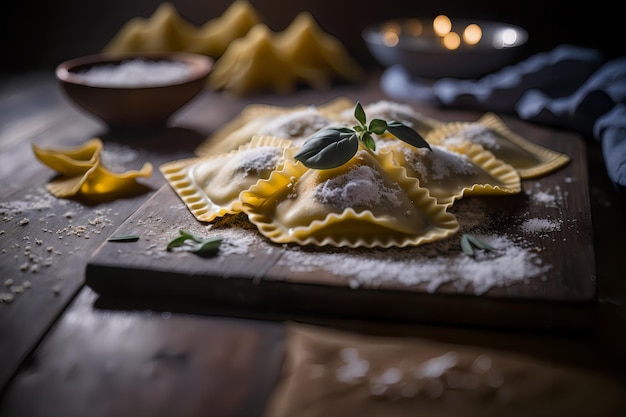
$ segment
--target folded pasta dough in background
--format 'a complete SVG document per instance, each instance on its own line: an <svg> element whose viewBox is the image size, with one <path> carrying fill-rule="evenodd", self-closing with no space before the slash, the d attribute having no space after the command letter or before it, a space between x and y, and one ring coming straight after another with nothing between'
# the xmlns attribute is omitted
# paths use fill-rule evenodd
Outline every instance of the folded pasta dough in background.
<svg viewBox="0 0 626 417"><path fill-rule="evenodd" d="M540 361L525 355L470 346L439 342L424 339L371 336L303 324L291 323L288 328L286 346L286 359L283 366L281 379L268 404L263 417L340 417L349 416L370 417L377 416L412 417L420 415L431 417L514 417L518 416L553 417L557 416L580 417L598 416L609 417L623 416L626 409L625 388L614 381L601 376Z"/></svg>

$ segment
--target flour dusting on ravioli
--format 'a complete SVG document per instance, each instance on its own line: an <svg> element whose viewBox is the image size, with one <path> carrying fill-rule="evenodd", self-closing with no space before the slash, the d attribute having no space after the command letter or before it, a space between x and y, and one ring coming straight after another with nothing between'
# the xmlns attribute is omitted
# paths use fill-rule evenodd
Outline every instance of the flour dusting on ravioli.
<svg viewBox="0 0 626 417"><path fill-rule="evenodd" d="M277 116L265 123L261 128L259 133L267 135L296 140L301 139L302 141L319 130L329 125L330 121L321 115L315 107L310 107L305 109Z"/></svg>
<svg viewBox="0 0 626 417"><path fill-rule="evenodd" d="M398 207L402 204L401 197L403 190L396 184L386 185L380 173L369 166L364 165L360 165L352 168L345 174L327 180L319 184L314 191L314 196L316 200L323 204L327 204L340 209L379 206Z"/></svg>
<svg viewBox="0 0 626 417"><path fill-rule="evenodd" d="M424 148L417 148L401 145L390 148L394 156L395 161L406 168L408 176L417 178L421 186L428 188L431 195L437 199L439 203L450 206L455 201L467 195L481 195L518 194L521 190L520 176L513 167L496 158L493 154L477 144L464 140L445 142L440 145L431 145L431 150Z"/></svg>
<svg viewBox="0 0 626 417"><path fill-rule="evenodd" d="M419 148L414 151L406 147L404 149L404 153L407 161L412 169L418 174L421 181L426 186L431 180L440 181L458 176L464 176L475 175L477 171L476 166L464 155L452 152L443 147L434 145L431 147L432 151L425 148Z"/></svg>

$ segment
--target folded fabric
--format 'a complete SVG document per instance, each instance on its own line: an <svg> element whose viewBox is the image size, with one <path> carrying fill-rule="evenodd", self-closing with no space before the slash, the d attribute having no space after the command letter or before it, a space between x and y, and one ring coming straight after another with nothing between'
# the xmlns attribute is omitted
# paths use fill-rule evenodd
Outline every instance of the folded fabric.
<svg viewBox="0 0 626 417"><path fill-rule="evenodd" d="M594 126L594 136L600 140L607 173L617 190L622 196L626 196L626 105L622 104L618 104L608 113L598 119Z"/></svg>
<svg viewBox="0 0 626 417"><path fill-rule="evenodd" d="M561 97L571 94L593 74L603 63L605 59L604 54L596 50L568 45L561 45L551 51L536 54L519 63L505 67L478 80L445 78L437 80L417 79L412 77L406 69L399 65L388 68L381 78L381 87L388 95L413 101L430 102L449 107L478 109L488 111L514 113L517 101L529 90L539 90L551 97Z"/></svg>
<svg viewBox="0 0 626 417"><path fill-rule="evenodd" d="M601 52L592 49L576 47L569 45L562 45L549 52L538 53L517 64L505 67L478 80L471 80L441 79L434 83L433 90L436 97L446 106L479 108L483 110L512 113L518 100L529 90L538 90L551 97L560 97L570 95L602 64L605 58Z"/></svg>
<svg viewBox="0 0 626 417"><path fill-rule="evenodd" d="M564 97L556 98L538 90L531 90L524 94L516 104L515 109L521 119L573 129L586 134L590 134L597 119L611 110L616 103L623 103L626 99L626 57L607 62L595 72L571 95Z"/></svg>

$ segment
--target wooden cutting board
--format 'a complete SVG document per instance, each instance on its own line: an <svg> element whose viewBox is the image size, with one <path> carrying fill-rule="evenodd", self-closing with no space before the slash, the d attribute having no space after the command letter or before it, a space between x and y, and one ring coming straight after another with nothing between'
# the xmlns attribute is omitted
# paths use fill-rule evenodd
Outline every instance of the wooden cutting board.
<svg viewBox="0 0 626 417"><path fill-rule="evenodd" d="M568 133L531 127L522 132L528 125L520 124L514 128L543 145L571 156L571 163L546 176L522 182L523 193L513 196L467 197L457 202L451 210L459 219L463 232L464 222L472 223L472 233L478 231L510 241L523 248L510 258L485 264L489 268L481 269L463 262L459 244L460 234L447 241L415 248L370 250L331 248L311 248L272 244L241 216L222 219L214 225L198 222L167 183L112 235L136 234L141 238L134 242L105 242L93 254L86 267L86 283L105 299L157 299L185 305L212 306L236 315L240 311L277 314L286 319L300 313L316 317L343 317L504 327L563 328L584 328L592 324L595 307L595 267L585 144L579 137ZM178 234L180 228L205 237L218 235L225 238L216 256L200 257L191 252L166 252L167 242ZM539 271L535 276L525 276L529 270ZM531 226L548 225L532 230Z"/></svg>

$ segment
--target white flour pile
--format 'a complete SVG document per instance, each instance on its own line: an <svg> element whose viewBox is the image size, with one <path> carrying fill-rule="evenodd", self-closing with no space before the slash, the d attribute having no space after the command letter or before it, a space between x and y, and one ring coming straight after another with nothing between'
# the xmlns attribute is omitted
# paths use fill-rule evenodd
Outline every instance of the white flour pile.
<svg viewBox="0 0 626 417"><path fill-rule="evenodd" d="M87 84L104 87L135 87L162 86L172 84L186 80L192 73L191 67L185 63L173 61L153 61L138 58L126 60L117 65L113 64L105 64L93 66L84 71L77 73L83 80Z"/></svg>

